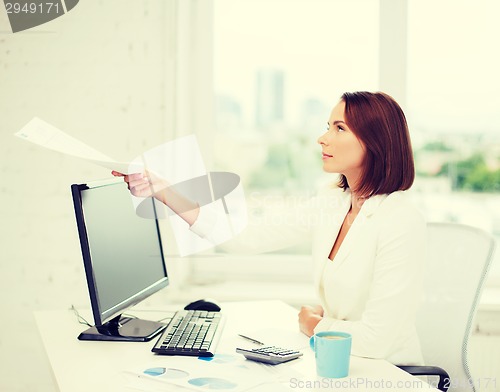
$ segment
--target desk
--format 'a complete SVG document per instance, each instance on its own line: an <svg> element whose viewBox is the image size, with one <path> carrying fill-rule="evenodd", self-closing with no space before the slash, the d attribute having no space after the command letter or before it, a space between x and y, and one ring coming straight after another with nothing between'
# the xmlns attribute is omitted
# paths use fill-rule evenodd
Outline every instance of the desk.
<svg viewBox="0 0 500 392"><path fill-rule="evenodd" d="M152 341L143 343L119 342L102 342L78 341L77 336L86 327L78 323L74 313L69 310L35 312L35 317L53 372L54 377L61 392L96 391L127 391L117 381L116 375L138 364L152 363L160 366L165 357L155 355L150 351L156 338ZM339 389L339 385L345 390L370 391L386 389L413 391L433 388L385 361L351 356L350 374L348 378L335 380L343 384L324 384L330 379L322 379L316 376L313 351L303 348L304 355L302 358L274 367L279 372L297 371L301 376L258 386L251 391L295 391L330 390ZM237 333L250 333L266 327L275 328L290 336L295 335L297 343L301 339L305 346L308 339L297 331L297 310L280 301L256 301L222 303L222 309L227 318L222 338L218 346L217 352L234 352L235 347L245 345L245 341L238 337ZM158 311L133 309L130 313L146 319L161 319L165 314ZM177 390L177 387L168 385L164 390L169 391ZM165 310L174 310L179 308L166 307ZM256 315L252 319L247 315Z"/></svg>

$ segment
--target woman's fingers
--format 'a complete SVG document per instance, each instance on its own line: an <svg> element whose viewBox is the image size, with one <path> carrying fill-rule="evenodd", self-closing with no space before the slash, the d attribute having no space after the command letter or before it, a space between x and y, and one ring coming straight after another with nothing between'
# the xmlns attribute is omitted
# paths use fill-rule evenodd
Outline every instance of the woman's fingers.
<svg viewBox="0 0 500 392"><path fill-rule="evenodd" d="M147 179L140 179L138 180L129 181L128 183L128 189L134 192L140 192L144 190L145 189L150 189L151 185Z"/></svg>
<svg viewBox="0 0 500 392"><path fill-rule="evenodd" d="M166 187L167 186L151 173L146 170L142 173L138 173L126 174L113 170L111 175L118 177L123 177L125 182L127 183L128 188L134 196L147 197L152 195Z"/></svg>
<svg viewBox="0 0 500 392"><path fill-rule="evenodd" d="M143 173L132 173L134 174L129 174L124 176L124 177L125 182L132 183L130 182L140 181L144 179L146 179L146 177L144 177Z"/></svg>
<svg viewBox="0 0 500 392"><path fill-rule="evenodd" d="M124 177L126 182L129 182L129 180L136 180L145 177L146 175L145 173L141 173L125 174L114 170L110 173L114 176L120 177Z"/></svg>
<svg viewBox="0 0 500 392"><path fill-rule="evenodd" d="M137 184L129 188L132 190L139 193L142 193L142 191L147 190L151 194L153 190L151 186L148 182L145 183Z"/></svg>

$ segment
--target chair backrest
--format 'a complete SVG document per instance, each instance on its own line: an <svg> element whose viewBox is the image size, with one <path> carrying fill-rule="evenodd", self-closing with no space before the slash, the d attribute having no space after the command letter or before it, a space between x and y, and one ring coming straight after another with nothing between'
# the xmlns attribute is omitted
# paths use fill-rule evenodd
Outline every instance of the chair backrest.
<svg viewBox="0 0 500 392"><path fill-rule="evenodd" d="M495 248L495 240L491 235L479 229L465 225L453 223L428 223L428 253L426 271L424 277L424 296L422 305L417 315L417 330L421 343L425 364L442 367L451 375L450 391L475 391L474 386L469 384L468 380L472 380L467 361L467 346L473 324L473 321Z"/></svg>

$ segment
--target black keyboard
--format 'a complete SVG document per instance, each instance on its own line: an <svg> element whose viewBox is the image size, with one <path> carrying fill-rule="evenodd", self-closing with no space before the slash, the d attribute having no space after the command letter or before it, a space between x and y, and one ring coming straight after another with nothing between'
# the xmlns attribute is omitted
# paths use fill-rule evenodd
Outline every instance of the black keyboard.
<svg viewBox="0 0 500 392"><path fill-rule="evenodd" d="M174 317L164 331L153 348L152 351L158 354L169 355L199 356L208 357L213 356L219 339L222 332L224 319L220 312L211 311L189 310L191 311L183 310L175 313Z"/></svg>

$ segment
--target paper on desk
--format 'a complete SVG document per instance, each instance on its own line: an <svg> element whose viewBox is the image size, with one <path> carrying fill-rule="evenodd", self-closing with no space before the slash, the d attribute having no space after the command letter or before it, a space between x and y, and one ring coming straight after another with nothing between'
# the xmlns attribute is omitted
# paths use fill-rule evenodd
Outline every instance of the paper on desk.
<svg viewBox="0 0 500 392"><path fill-rule="evenodd" d="M218 353L210 358L182 357L157 357L148 364L137 366L133 369L125 371L120 374L122 386L144 391L151 391L166 390L166 385L175 386L194 390L221 389L227 389L233 392L241 392L265 383L277 383L284 378L288 378L292 376L301 376L298 372L286 367L277 367L247 360L242 356L235 353Z"/></svg>
<svg viewBox="0 0 500 392"><path fill-rule="evenodd" d="M137 161L132 164L125 162L118 162L115 160L75 138L66 134L62 131L37 117L35 117L29 122L19 131L14 135L22 139L52 150L60 152L77 158L86 160L103 167L126 174L143 171L140 165Z"/></svg>

